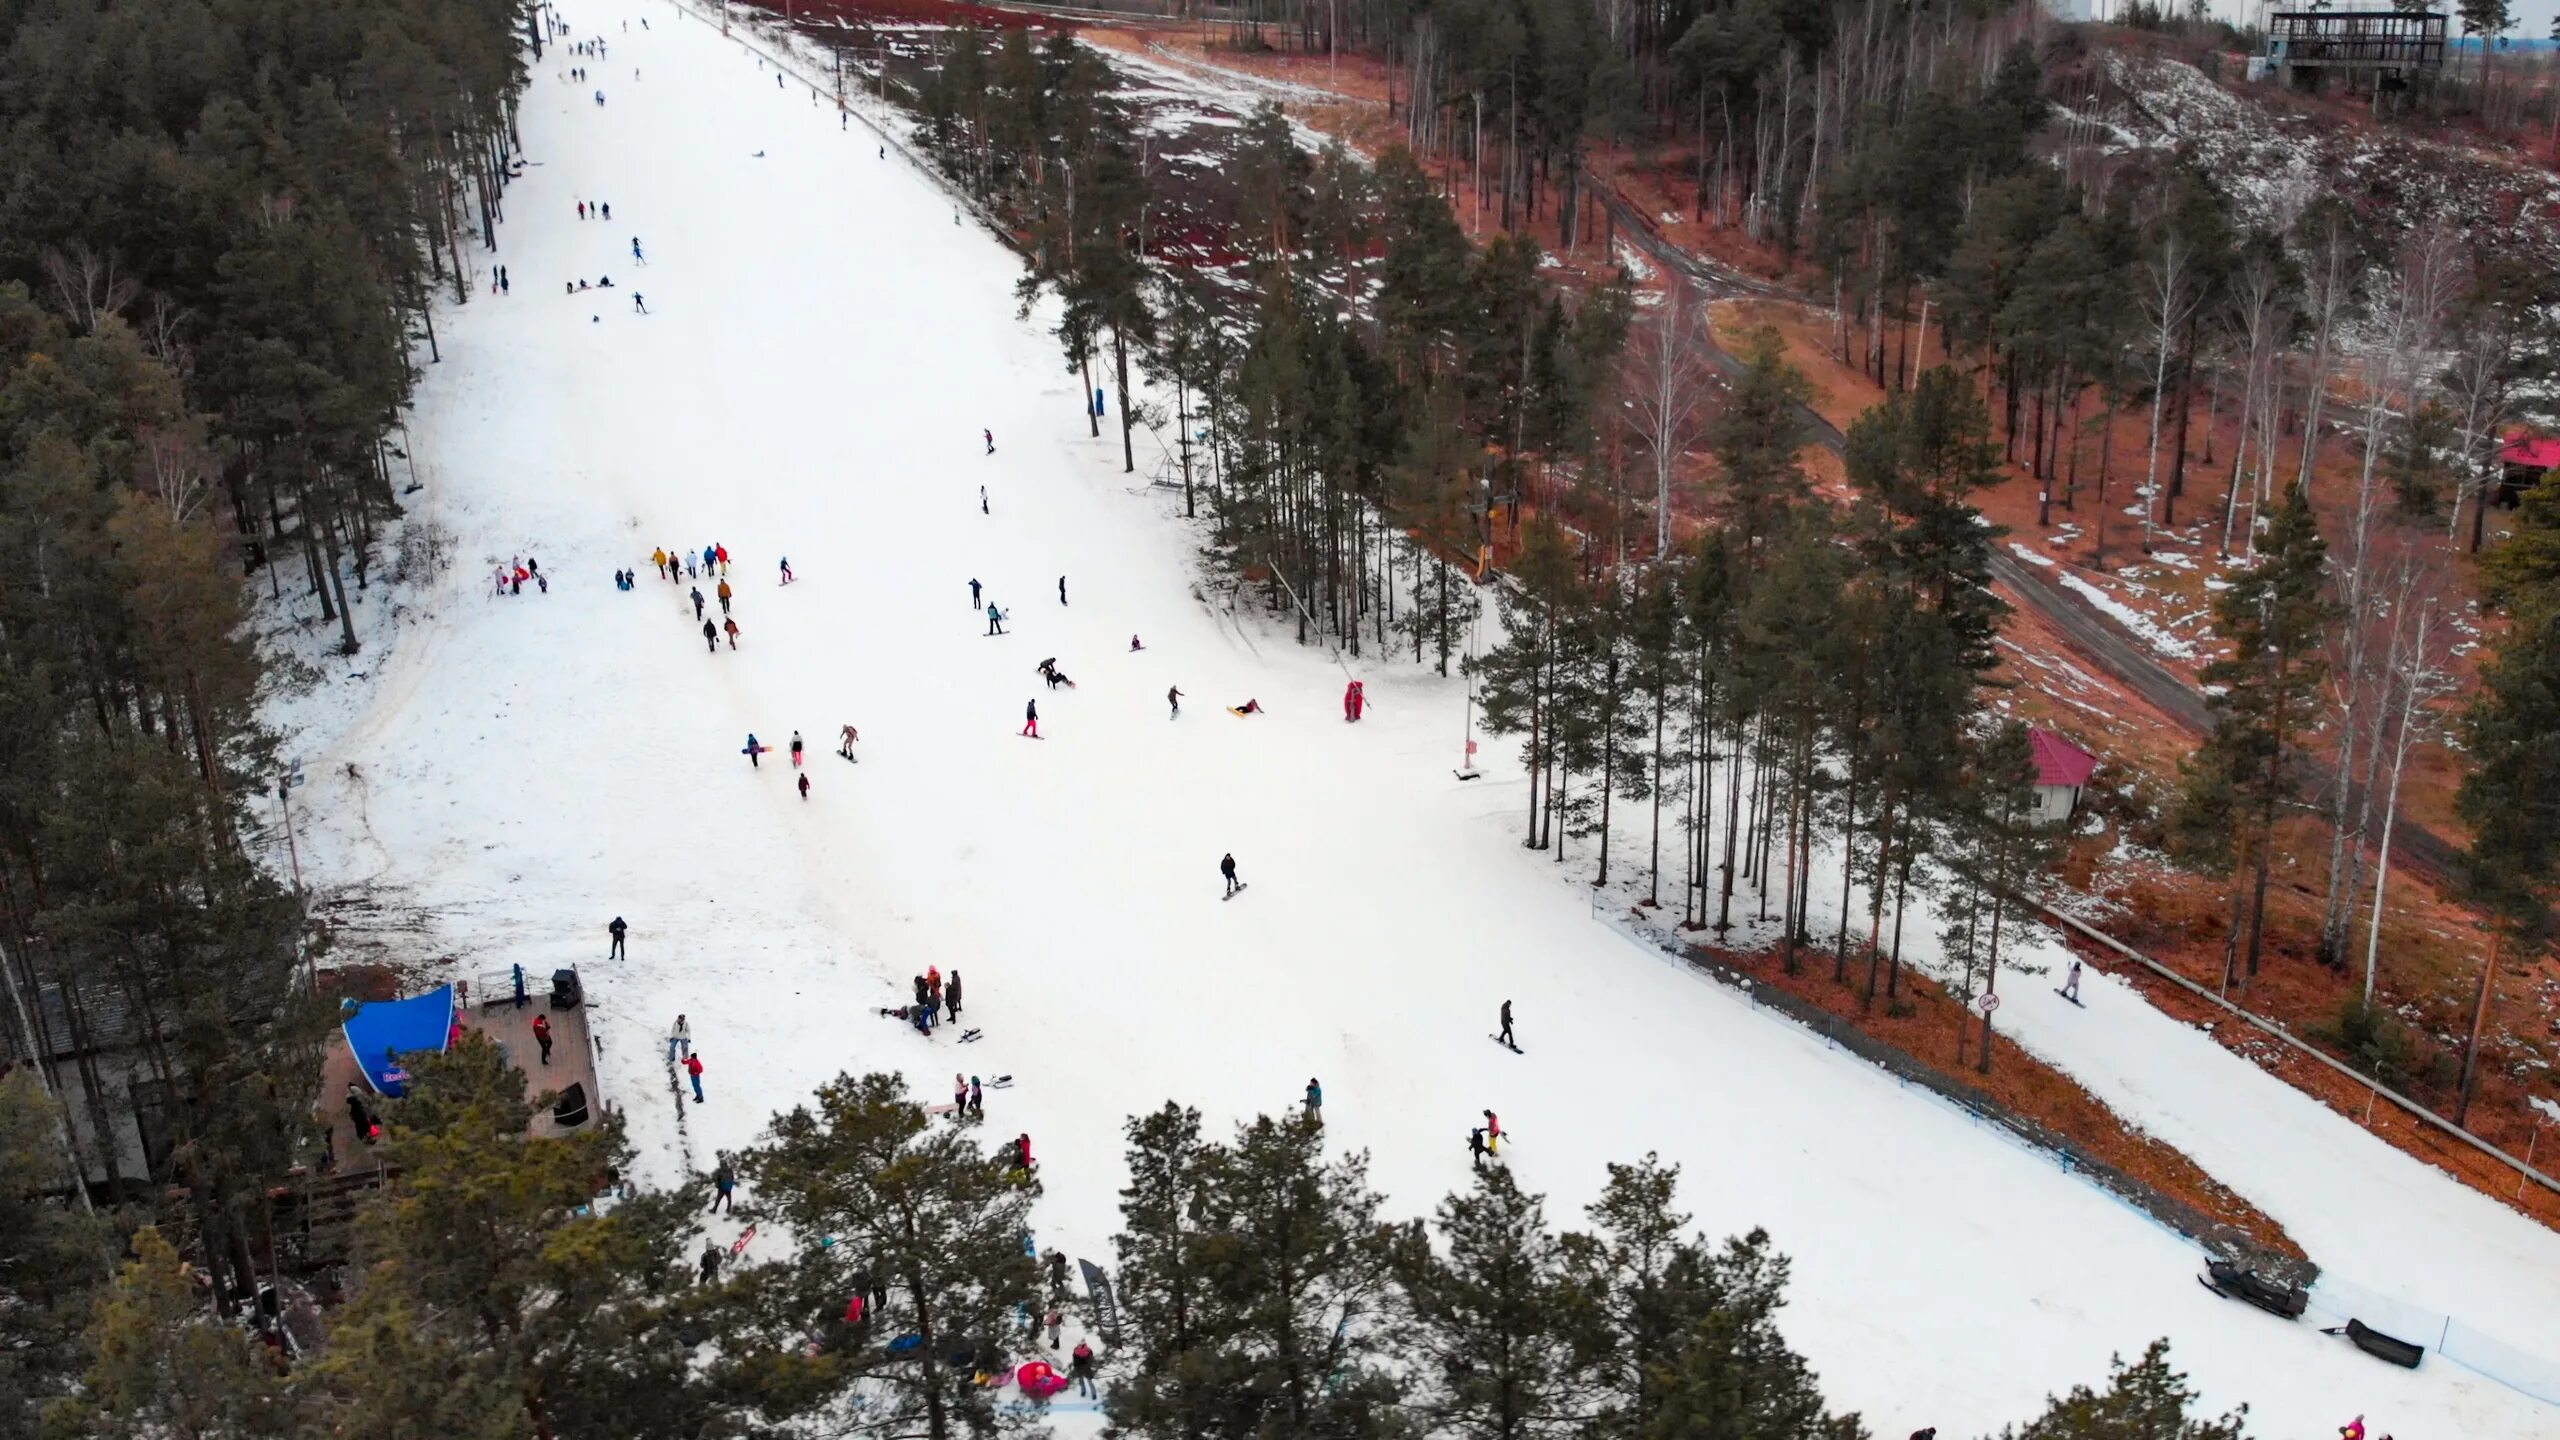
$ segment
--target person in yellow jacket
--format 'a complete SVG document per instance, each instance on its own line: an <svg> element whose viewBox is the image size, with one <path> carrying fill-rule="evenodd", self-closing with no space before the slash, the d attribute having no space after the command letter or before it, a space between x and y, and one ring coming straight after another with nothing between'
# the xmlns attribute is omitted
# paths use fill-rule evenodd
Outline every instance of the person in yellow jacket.
<svg viewBox="0 0 2560 1440"><path fill-rule="evenodd" d="M661 547L653 550L653 563L661 577L665 577L667 560L666 551Z"/></svg>

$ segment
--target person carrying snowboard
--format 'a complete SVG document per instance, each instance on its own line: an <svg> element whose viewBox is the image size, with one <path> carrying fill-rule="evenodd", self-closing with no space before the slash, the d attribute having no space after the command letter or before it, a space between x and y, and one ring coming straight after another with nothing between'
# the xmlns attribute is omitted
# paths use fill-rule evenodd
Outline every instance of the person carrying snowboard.
<svg viewBox="0 0 2560 1440"><path fill-rule="evenodd" d="M767 752L770 747L763 746L752 732L748 732L742 752L751 760L751 768L760 768L760 755Z"/></svg>
<svg viewBox="0 0 2560 1440"><path fill-rule="evenodd" d="M1238 879L1236 862L1230 852L1223 856L1219 867L1226 884L1226 895L1230 897L1244 887Z"/></svg>
<svg viewBox="0 0 2560 1440"><path fill-rule="evenodd" d="M804 743L800 732L795 729L790 740L789 752L792 765L796 770L802 767L804 755Z"/></svg>
<svg viewBox="0 0 2560 1440"><path fill-rule="evenodd" d="M1038 718L1035 699L1026 702L1026 722L1021 734L1033 738L1041 738L1038 729Z"/></svg>

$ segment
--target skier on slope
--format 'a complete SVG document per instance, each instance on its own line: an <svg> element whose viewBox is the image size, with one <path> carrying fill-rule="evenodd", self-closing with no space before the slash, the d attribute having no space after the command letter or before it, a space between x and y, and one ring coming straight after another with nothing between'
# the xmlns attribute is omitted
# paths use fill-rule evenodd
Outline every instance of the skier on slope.
<svg viewBox="0 0 2560 1440"><path fill-rule="evenodd" d="M1231 853L1227 853L1222 858L1219 868L1226 885L1226 895L1231 896L1244 887L1237 877L1237 865Z"/></svg>

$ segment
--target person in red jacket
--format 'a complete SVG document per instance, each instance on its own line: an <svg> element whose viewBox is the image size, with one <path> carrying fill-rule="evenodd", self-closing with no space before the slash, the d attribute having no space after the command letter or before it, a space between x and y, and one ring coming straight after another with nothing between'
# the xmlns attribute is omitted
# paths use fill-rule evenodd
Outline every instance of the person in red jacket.
<svg viewBox="0 0 2560 1440"><path fill-rule="evenodd" d="M1356 722L1361 718L1365 703L1363 682L1354 680L1348 683L1343 702L1346 722Z"/></svg>
<svg viewBox="0 0 2560 1440"><path fill-rule="evenodd" d="M690 1079L696 1104L703 1103L705 1099L702 1078L705 1067L699 1054L688 1054L684 1066Z"/></svg>
<svg viewBox="0 0 2560 1440"><path fill-rule="evenodd" d="M1015 1167L1027 1176L1031 1173L1034 1167L1031 1144L1028 1134L1026 1132L1019 1135L1013 1145Z"/></svg>
<svg viewBox="0 0 2560 1440"><path fill-rule="evenodd" d="M546 1015L537 1014L532 1023L531 1030L539 1046L541 1063L548 1066L553 1044L551 1028Z"/></svg>
<svg viewBox="0 0 2560 1440"><path fill-rule="evenodd" d="M1502 1133L1497 1116L1493 1111L1487 1109L1482 1112L1487 1124L1484 1127L1488 1152L1498 1154Z"/></svg>

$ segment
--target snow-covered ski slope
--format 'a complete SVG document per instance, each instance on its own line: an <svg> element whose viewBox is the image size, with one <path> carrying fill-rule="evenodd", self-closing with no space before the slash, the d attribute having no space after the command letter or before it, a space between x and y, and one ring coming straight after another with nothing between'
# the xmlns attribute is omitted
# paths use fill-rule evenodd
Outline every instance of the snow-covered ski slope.
<svg viewBox="0 0 2560 1440"><path fill-rule="evenodd" d="M514 290L449 312L414 427L420 521L451 532L453 568L316 689L270 709L314 778L299 795L306 869L324 894L368 883L421 909L424 947L459 974L579 963L594 999L606 1098L627 1109L649 1182L673 1183L841 1069L895 1068L937 1100L955 1071L1020 1080L988 1096L987 1143L1028 1130L1042 1163L1041 1242L1107 1261L1124 1116L1178 1098L1224 1123L1288 1106L1319 1076L1333 1142L1367 1149L1395 1214L1419 1214L1467 1179L1466 1130L1488 1106L1519 1139L1508 1163L1571 1224L1612 1162L1655 1151L1684 1165L1684 1201L1711 1232L1766 1225L1796 1262L1787 1333L1878 1434L1988 1432L2162 1333L2215 1406L2250 1401L2262 1434L2325 1437L2354 1412L2403 1437L2552 1434L2560 1414L2452 1365L2405 1373L2201 1290L2193 1247L2053 1164L1624 939L1517 842L1521 791L1500 744L1481 783L1454 782L1461 690L1401 662L1359 665L1374 706L1356 727L1340 720L1341 668L1258 618L1201 599L1177 503L1119 472L1116 436L1091 441L1041 319L1014 316L1015 260L924 177L697 18L644 0L589 0L568 15L611 59L546 58L523 111L530 173L510 190L502 253ZM742 648L708 655L683 591L647 570L653 545L730 548ZM966 976L967 1048L878 1017L928 964ZM2501 1251L2467 1249L2432 1188L2390 1218L2454 1266ZM677 1105L661 1036L678 1011L690 1016L710 1101ZM2354 1178L2322 1171L2248 1176L2252 1196L2282 1217ZM548 596L489 597L491 564L530 553L555 582ZM813 795L799 799L786 754L746 764L746 732L781 750L796 727L809 741ZM968 601L973 576L1013 615L1000 639ZM1501 1000L1515 1002L1524 1056L1489 1043ZM1231 849L1252 891L1221 904L1217 858ZM605 960L607 919L631 921L630 960ZM1033 666L1054 655L1079 688L1048 691ZM831 753L846 721L862 729L859 766ZM564 296L562 281L610 275L615 290ZM576 219L578 199L611 203L614 221ZM1045 739L1016 735L1035 696ZM2321 1256L2361 1275L2391 1263Z"/></svg>

